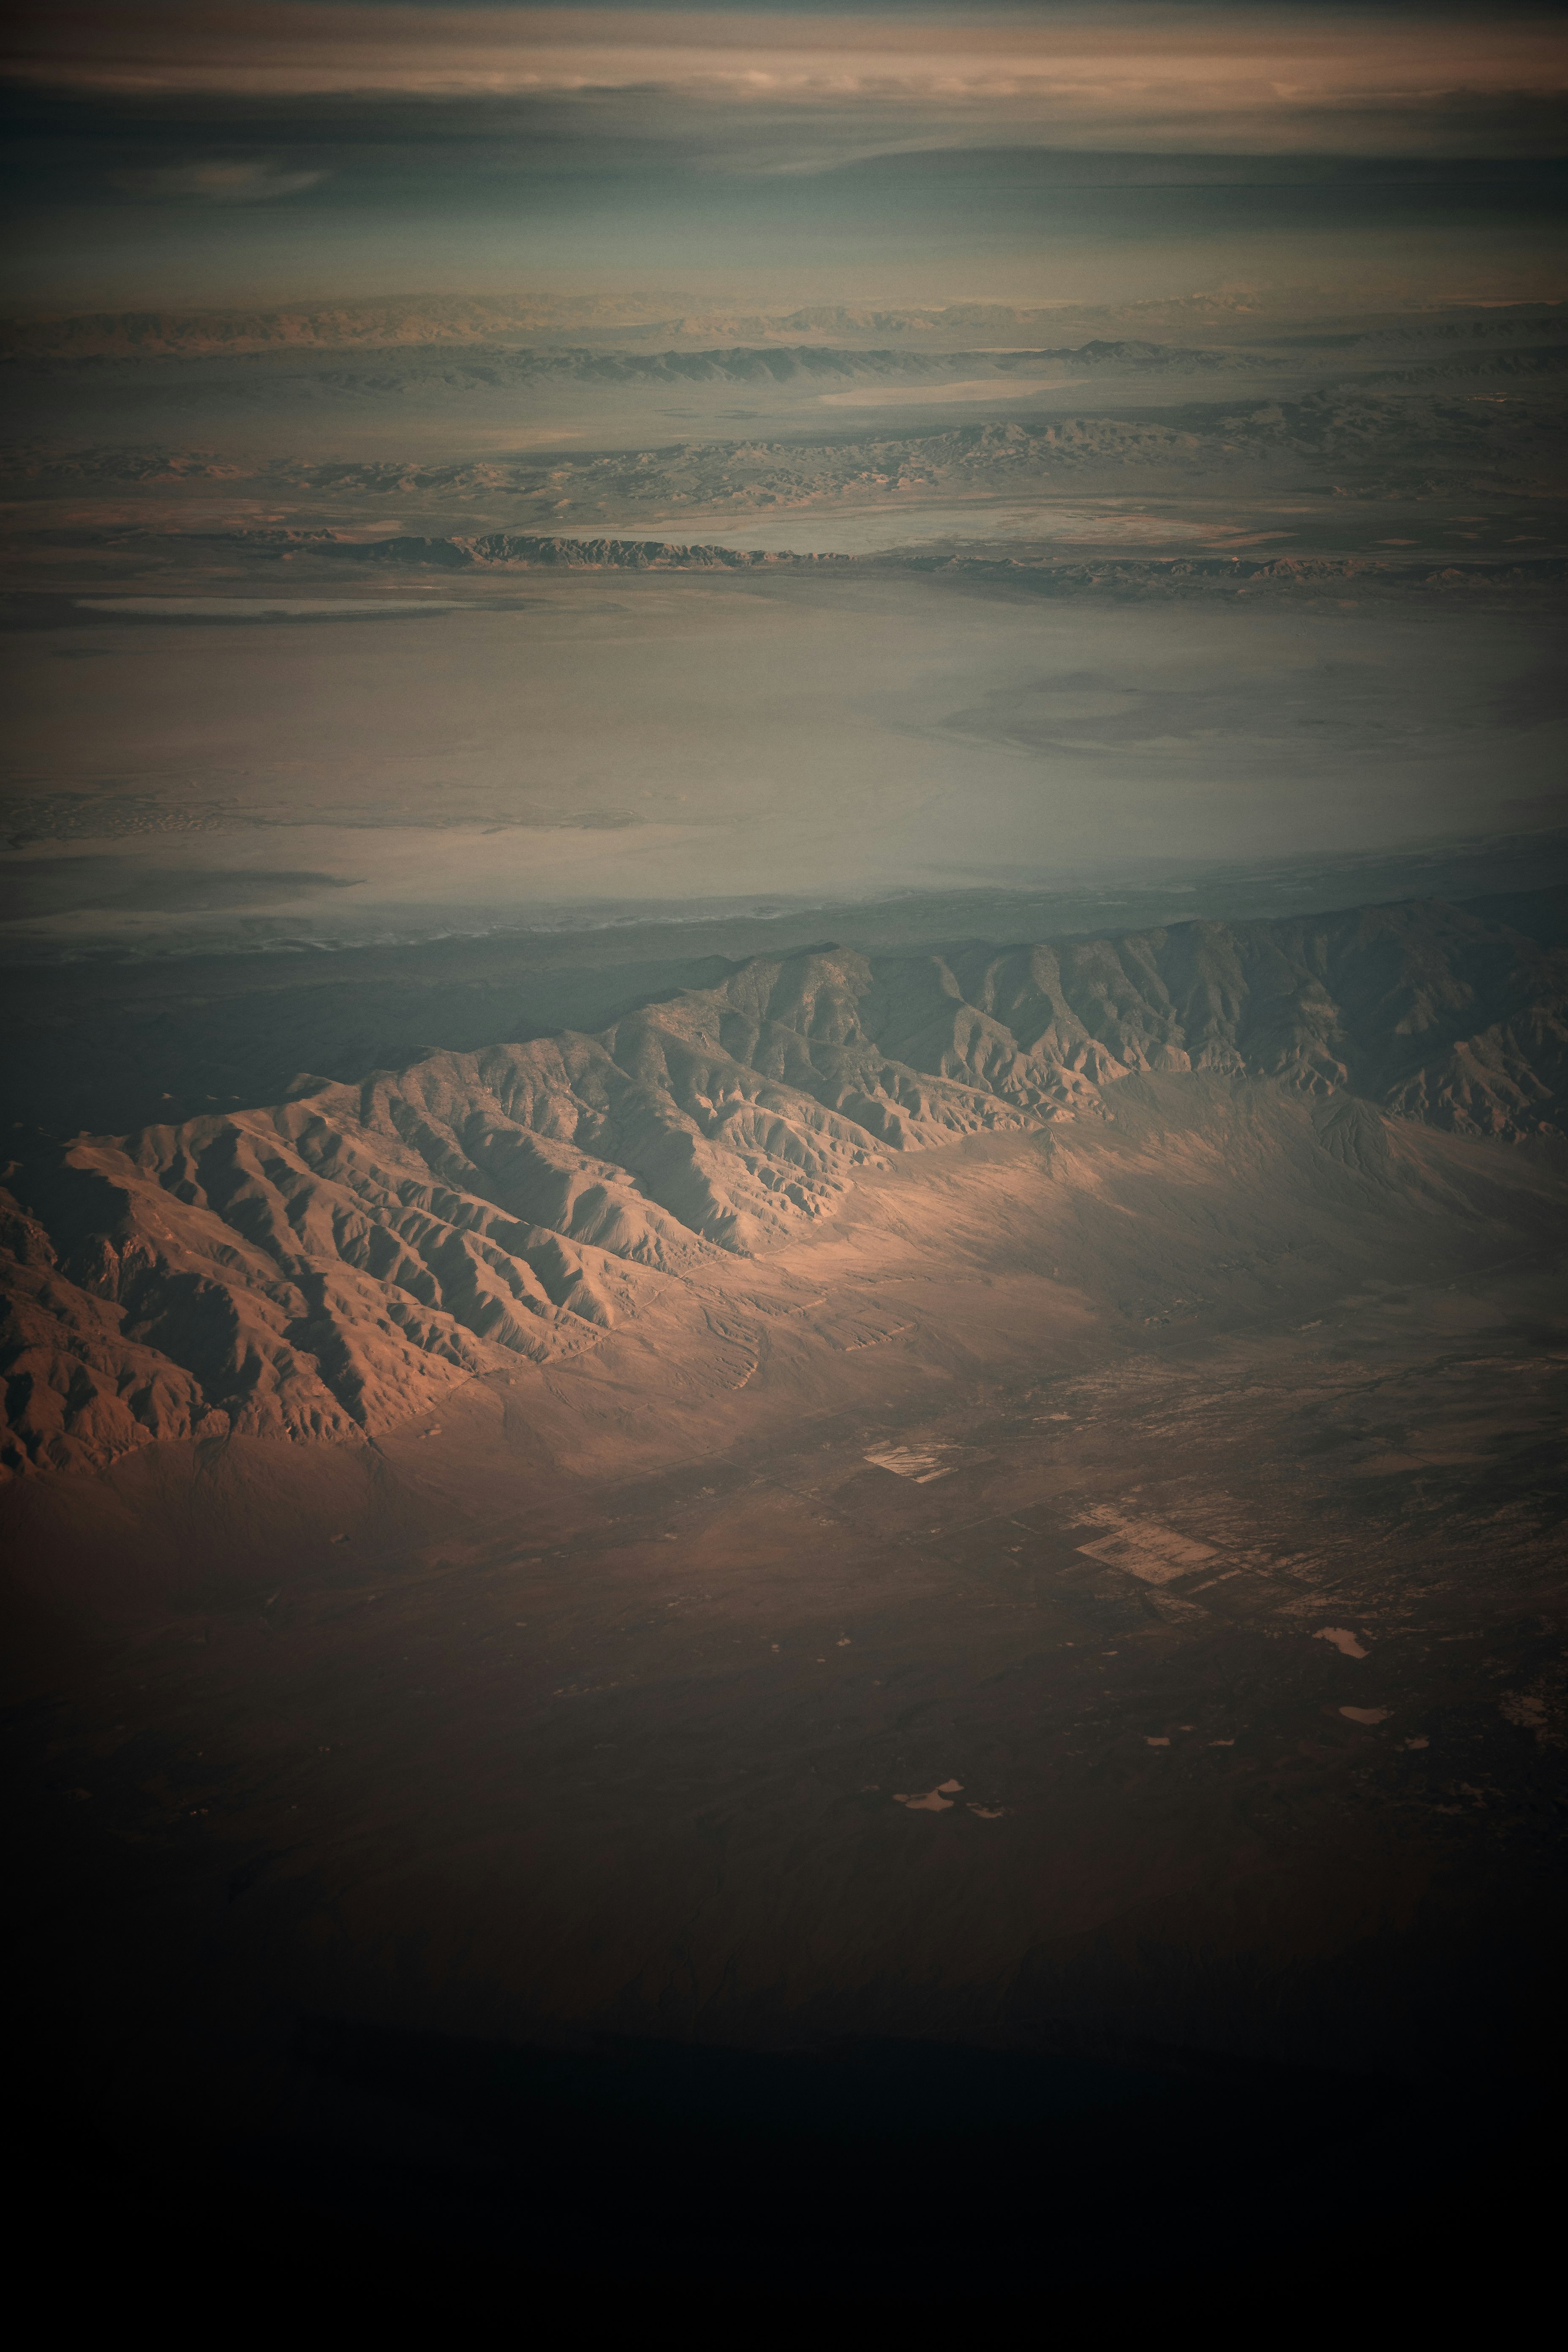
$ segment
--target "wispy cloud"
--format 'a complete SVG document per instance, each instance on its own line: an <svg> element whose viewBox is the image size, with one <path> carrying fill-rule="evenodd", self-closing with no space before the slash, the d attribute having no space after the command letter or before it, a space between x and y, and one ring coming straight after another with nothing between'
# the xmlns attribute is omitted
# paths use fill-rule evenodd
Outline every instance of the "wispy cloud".
<svg viewBox="0 0 1568 2352"><path fill-rule="evenodd" d="M262 203L300 194L318 184L329 174L322 169L291 169L267 160L208 158L160 165L121 168L110 174L113 184L125 193L155 199L192 201L229 205Z"/></svg>
<svg viewBox="0 0 1568 2352"><path fill-rule="evenodd" d="M616 99L649 103L675 134L680 117L855 119L873 136L1037 138L1063 145L1226 149L1313 146L1350 152L1474 152L1477 138L1506 148L1516 122L1538 141L1544 115L1568 93L1568 27L1552 16L1367 9L1042 6L996 16L871 14L342 5L332 0L277 0L264 8L216 0L150 0L133 9L92 5L50 10L12 36L5 71L15 83L133 106L146 101L549 100L592 111Z"/></svg>

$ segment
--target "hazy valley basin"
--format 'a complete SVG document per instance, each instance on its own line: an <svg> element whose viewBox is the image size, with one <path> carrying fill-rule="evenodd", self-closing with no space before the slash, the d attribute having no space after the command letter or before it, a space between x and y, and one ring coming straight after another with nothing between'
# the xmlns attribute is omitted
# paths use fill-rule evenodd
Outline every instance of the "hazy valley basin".
<svg viewBox="0 0 1568 2352"><path fill-rule="evenodd" d="M405 589L384 619L359 594L227 607L275 616L241 627L169 598L90 597L0 637L15 714L6 933L15 947L155 943L233 917L330 940L492 926L510 909L557 919L588 907L782 898L844 903L890 892L1112 880L1119 862L1249 860L1412 850L1436 836L1547 825L1562 813L1563 700L1554 613L1322 598L1234 604L1044 602L1011 582L884 573L835 577L526 573L504 599L439 592L426 612Z"/></svg>
<svg viewBox="0 0 1568 2352"><path fill-rule="evenodd" d="M1568 1660L1563 1418L1568 1366L1568 886L1563 39L1548 14L1168 8L563 9L149 4L27 17L0 68L16 220L0 337L0 928L7 1135L0 1181L0 1521L27 2239L91 2295L154 2274L178 2317L286 2296L293 2326L434 2281L447 2334L533 2305L747 2318L765 2295L1130 2326L1197 2308L1268 2336L1279 2308L1405 2331L1547 2300L1561 2194Z"/></svg>

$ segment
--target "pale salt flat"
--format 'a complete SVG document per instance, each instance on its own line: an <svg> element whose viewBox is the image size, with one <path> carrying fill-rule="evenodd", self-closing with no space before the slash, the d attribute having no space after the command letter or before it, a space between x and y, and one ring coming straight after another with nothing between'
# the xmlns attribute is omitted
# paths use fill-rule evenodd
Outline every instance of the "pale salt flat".
<svg viewBox="0 0 1568 2352"><path fill-rule="evenodd" d="M1342 1716L1358 1724L1368 1727L1375 1726L1387 1718L1392 1710L1384 1708L1366 1708L1342 1705L1339 1710Z"/></svg>
<svg viewBox="0 0 1568 2352"><path fill-rule="evenodd" d="M992 377L924 385L897 386L874 385L818 395L820 404L845 407L880 407L895 404L942 404L954 401L1010 400L1050 391L1064 390L1086 379L1067 377L1016 379Z"/></svg>
<svg viewBox="0 0 1568 2352"><path fill-rule="evenodd" d="M147 595L75 599L78 610L130 617L242 620L266 620L276 617L302 618L444 613L460 609L452 600L434 597L359 599L309 597L286 598L214 594L179 597Z"/></svg>
<svg viewBox="0 0 1568 2352"><path fill-rule="evenodd" d="M716 519L710 525L700 516L564 526L550 534L563 540L607 540L672 545L709 545L778 554L871 554L905 547L970 541L1061 541L1067 544L1189 545L1238 547L1289 534L1253 532L1233 525L1096 504L1005 500L947 504L901 498L874 508L803 512L785 509L740 523Z"/></svg>
<svg viewBox="0 0 1568 2352"><path fill-rule="evenodd" d="M1364 1658L1369 1653L1355 1634L1348 1629L1337 1627L1319 1628L1313 1637L1325 1640L1332 1644L1344 1655L1354 1658Z"/></svg>

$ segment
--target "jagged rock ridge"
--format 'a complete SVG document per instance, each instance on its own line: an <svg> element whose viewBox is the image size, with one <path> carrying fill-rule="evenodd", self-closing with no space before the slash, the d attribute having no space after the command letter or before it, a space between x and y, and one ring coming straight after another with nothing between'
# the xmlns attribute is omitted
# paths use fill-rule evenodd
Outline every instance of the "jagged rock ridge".
<svg viewBox="0 0 1568 2352"><path fill-rule="evenodd" d="M1198 922L1115 940L871 956L833 947L746 962L721 983L641 1009L605 1030L461 1054L439 1051L354 1085L304 1078L282 1104L27 1151L8 1171L5 1229L6 1469L89 1467L154 1439L248 1433L353 1441L424 1411L471 1376L580 1351L715 1253L757 1253L836 1209L860 1171L900 1154L1108 1109L1106 1090L1133 1072L1204 1069L1350 1100L1320 1128L1322 1149L1377 1173L1381 1127L1354 1099L1458 1131L1516 1139L1554 1131L1568 1066L1568 953L1561 892L1532 928L1436 902L1277 922Z"/></svg>
<svg viewBox="0 0 1568 2352"><path fill-rule="evenodd" d="M373 539L344 531L272 529L199 534L199 544L260 565L288 564L310 572L317 564L362 570L468 572L565 568L616 571L795 570L859 573L907 570L1026 585L1033 592L1070 597L1102 590L1121 597L1331 590L1353 582L1358 591L1483 590L1555 594L1568 572L1568 560L1557 555L1406 562L1374 556L1115 556L1066 559L1051 549L898 547L864 555L737 548L693 540L500 532L437 535L401 533ZM121 530L110 536L109 544L184 552L196 538Z"/></svg>
<svg viewBox="0 0 1568 2352"><path fill-rule="evenodd" d="M699 439L628 450L483 457L434 464L416 459L253 458L210 449L17 443L6 461L5 478L18 486L257 480L277 495L464 498L498 495L528 501L541 529L626 519L681 506L730 519L841 501L898 502L911 492L966 496L1046 491L1055 484L1210 475L1231 479L1238 467L1286 469L1293 487L1363 488L1378 496L1440 481L1446 495L1462 479L1538 483L1541 492L1561 480L1561 400L1549 383L1540 400L1496 403L1412 384L1399 399L1353 378L1286 398L1237 405L1183 404L1168 416L1085 413L966 423L935 431L836 433L821 439Z"/></svg>

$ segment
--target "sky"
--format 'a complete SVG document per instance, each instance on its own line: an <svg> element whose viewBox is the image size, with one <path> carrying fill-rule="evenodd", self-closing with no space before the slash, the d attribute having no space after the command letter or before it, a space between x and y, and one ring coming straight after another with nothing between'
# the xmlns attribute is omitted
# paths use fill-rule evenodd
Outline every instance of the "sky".
<svg viewBox="0 0 1568 2352"><path fill-rule="evenodd" d="M1166 5L569 7L388 5L386 0L93 0L17 11L0 58L8 150L6 299L28 309L222 304L540 287L648 288L729 301L1131 299L1216 283L1296 282L1468 295L1502 262L1509 292L1561 291L1568 81L1568 19L1542 7Z"/></svg>

